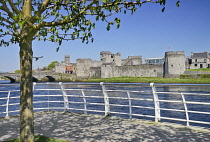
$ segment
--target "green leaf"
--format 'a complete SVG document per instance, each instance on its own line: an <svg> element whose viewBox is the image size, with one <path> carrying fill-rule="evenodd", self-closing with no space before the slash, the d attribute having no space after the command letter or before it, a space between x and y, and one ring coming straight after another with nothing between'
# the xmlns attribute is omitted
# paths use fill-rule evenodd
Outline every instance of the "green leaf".
<svg viewBox="0 0 210 142"><path fill-rule="evenodd" d="M166 11L165 10L165 6L163 9L162 7L162 12Z"/></svg>
<svg viewBox="0 0 210 142"><path fill-rule="evenodd" d="M176 6L179 7L180 5L180 1L177 1Z"/></svg>
<svg viewBox="0 0 210 142"><path fill-rule="evenodd" d="M56 50L56 52L58 52L60 48L61 47L57 47Z"/></svg>
<svg viewBox="0 0 210 142"><path fill-rule="evenodd" d="M110 25L108 24L106 28L108 32L110 29Z"/></svg>

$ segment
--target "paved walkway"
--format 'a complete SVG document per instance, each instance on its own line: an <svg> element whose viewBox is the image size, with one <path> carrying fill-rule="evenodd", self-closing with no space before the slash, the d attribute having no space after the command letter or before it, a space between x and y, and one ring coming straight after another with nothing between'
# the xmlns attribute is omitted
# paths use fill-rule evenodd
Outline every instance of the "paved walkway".
<svg viewBox="0 0 210 142"><path fill-rule="evenodd" d="M159 142L157 141L164 142L210 142L210 130L204 130L189 129L185 127L176 125L154 124L149 123L144 121L137 120L131 121L120 118L114 117L107 117L92 115L83 115L71 113L53 112L48 113L35 113L35 134L42 134L49 137L61 139L73 142ZM9 119L0 119L0 142L11 139L19 137L19 117L13 117Z"/></svg>

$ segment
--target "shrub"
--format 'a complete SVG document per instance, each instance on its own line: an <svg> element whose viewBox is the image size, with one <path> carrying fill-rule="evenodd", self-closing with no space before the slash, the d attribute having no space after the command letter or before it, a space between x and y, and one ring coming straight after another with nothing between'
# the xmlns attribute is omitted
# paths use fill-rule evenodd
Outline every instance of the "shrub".
<svg viewBox="0 0 210 142"><path fill-rule="evenodd" d="M210 78L210 74L198 74L197 76L200 78Z"/></svg>

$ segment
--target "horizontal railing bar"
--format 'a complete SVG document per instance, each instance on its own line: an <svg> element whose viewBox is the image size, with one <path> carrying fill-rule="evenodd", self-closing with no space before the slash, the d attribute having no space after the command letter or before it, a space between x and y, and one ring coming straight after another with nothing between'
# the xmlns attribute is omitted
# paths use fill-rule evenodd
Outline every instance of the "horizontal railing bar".
<svg viewBox="0 0 210 142"><path fill-rule="evenodd" d="M198 121L193 120L189 120L189 122L193 123L206 124L210 124L210 122Z"/></svg>
<svg viewBox="0 0 210 142"><path fill-rule="evenodd" d="M5 97L4 98L0 98L0 100L7 100L9 98Z"/></svg>
<svg viewBox="0 0 210 142"><path fill-rule="evenodd" d="M11 93L12 92L20 92L20 90L10 90ZM9 91L0 91L0 92L4 93L8 93Z"/></svg>
<svg viewBox="0 0 210 142"><path fill-rule="evenodd" d="M90 110L86 109L88 110L83 109L71 108L68 109L71 110L76 110L83 111L96 112L103 112L104 113L106 111L96 110Z"/></svg>
<svg viewBox="0 0 210 142"><path fill-rule="evenodd" d="M68 103L79 104L91 104L100 105L104 105L104 103L90 103L78 102L68 101Z"/></svg>
<svg viewBox="0 0 210 142"><path fill-rule="evenodd" d="M167 117L159 117L162 119L172 120L179 121L185 121L186 122L188 120L184 119L173 118Z"/></svg>
<svg viewBox="0 0 210 142"><path fill-rule="evenodd" d="M85 103L83 101L84 104L97 105L106 105L103 103L87 103L89 102Z"/></svg>
<svg viewBox="0 0 210 142"><path fill-rule="evenodd" d="M10 97L10 99L16 99L21 97L19 96L15 96L17 97Z"/></svg>
<svg viewBox="0 0 210 142"><path fill-rule="evenodd" d="M192 93L182 92L182 95L197 95L206 96L210 96L210 94L200 93ZM159 91L155 93L160 94L169 94L176 95L180 95L181 92L159 92Z"/></svg>
<svg viewBox="0 0 210 142"><path fill-rule="evenodd" d="M96 110L87 110L85 111L92 112L100 112L104 113L106 111Z"/></svg>
<svg viewBox="0 0 210 142"><path fill-rule="evenodd" d="M19 105L21 103L10 103L12 104L8 104L11 105Z"/></svg>
<svg viewBox="0 0 210 142"><path fill-rule="evenodd" d="M130 115L132 114L121 112L109 112L112 114L121 114L126 115Z"/></svg>
<svg viewBox="0 0 210 142"><path fill-rule="evenodd" d="M174 100L157 100L160 102L164 102L177 103L182 103L182 101Z"/></svg>
<svg viewBox="0 0 210 142"><path fill-rule="evenodd" d="M155 83L155 86L158 86L156 87L161 86L210 86L210 84L169 84L159 83ZM86 83L88 82L62 82L63 85L100 85L100 83L90 82ZM148 86L151 84L149 83L113 83L103 82L104 85L133 85ZM37 85L54 85L59 83L46 82L48 83L37 83Z"/></svg>
<svg viewBox="0 0 210 142"><path fill-rule="evenodd" d="M139 116L144 117L155 118L155 116L149 115L137 114L132 114L132 116Z"/></svg>
<svg viewBox="0 0 210 142"><path fill-rule="evenodd" d="M137 108L141 108L154 109L154 107L150 107L138 106L134 106L124 105L114 104L110 104L110 106L114 106L125 107L130 107L135 108L133 107Z"/></svg>
<svg viewBox="0 0 210 142"><path fill-rule="evenodd" d="M109 99L118 99L131 100L135 100L148 101L155 101L152 99L148 99L134 98L130 98L130 99L123 97L109 97ZM88 98L105 98L102 96L85 96L85 97L81 95L66 95L70 97L75 97Z"/></svg>
<svg viewBox="0 0 210 142"><path fill-rule="evenodd" d="M34 95L34 97L51 97L62 96L64 96L60 94L58 95Z"/></svg>
<svg viewBox="0 0 210 142"><path fill-rule="evenodd" d="M114 106L125 107L129 107L129 105L125 105L115 104L111 104L110 102L110 106Z"/></svg>
<svg viewBox="0 0 210 142"><path fill-rule="evenodd" d="M65 101L35 101L37 102L33 102L34 104L41 103L50 103L54 102L55 103L63 103Z"/></svg>
<svg viewBox="0 0 210 142"><path fill-rule="evenodd" d="M186 111L184 110L176 109L172 109L162 108L158 109L160 110L164 110L171 111L184 112Z"/></svg>
<svg viewBox="0 0 210 142"><path fill-rule="evenodd" d="M63 110L65 108L61 107L49 107L45 108L35 108L34 110L47 109L51 110L50 109L56 110L61 109Z"/></svg>
<svg viewBox="0 0 210 142"><path fill-rule="evenodd" d="M124 97L109 97L109 99L117 99L130 100L135 100L148 101L155 101L153 99L149 99L135 98L129 98L131 99Z"/></svg>
<svg viewBox="0 0 210 142"><path fill-rule="evenodd" d="M133 114L120 112L109 112L112 114L121 114L126 115L137 116L146 117L155 118L155 116L149 115L137 114Z"/></svg>
<svg viewBox="0 0 210 142"><path fill-rule="evenodd" d="M204 112L196 111L192 111L188 110L189 113L193 113L206 114L210 114L210 112Z"/></svg>
<svg viewBox="0 0 210 142"><path fill-rule="evenodd" d="M210 105L210 103L202 102L197 102L187 101L184 103L189 104L195 104L206 105Z"/></svg>
<svg viewBox="0 0 210 142"><path fill-rule="evenodd" d="M133 105L130 107L135 108L141 108L152 109L156 109L154 107L150 107L140 106L133 106Z"/></svg>
<svg viewBox="0 0 210 142"><path fill-rule="evenodd" d="M20 110L14 110L12 111L8 111L8 112L9 113L18 112L20 112ZM7 112L6 112L3 113L8 113Z"/></svg>
<svg viewBox="0 0 210 142"><path fill-rule="evenodd" d="M87 98L103 98L103 96L88 96L76 95L66 95L70 97L74 97Z"/></svg>
<svg viewBox="0 0 210 142"><path fill-rule="evenodd" d="M84 102L80 102L68 101L68 103L79 104L84 104Z"/></svg>
<svg viewBox="0 0 210 142"><path fill-rule="evenodd" d="M108 92L125 92L140 93L151 93L151 91L140 91L126 90L105 90ZM69 89L63 89L66 91L82 91L97 92L102 92L102 90L92 89L73 89L67 88ZM62 89L35 89L35 91L59 91Z"/></svg>

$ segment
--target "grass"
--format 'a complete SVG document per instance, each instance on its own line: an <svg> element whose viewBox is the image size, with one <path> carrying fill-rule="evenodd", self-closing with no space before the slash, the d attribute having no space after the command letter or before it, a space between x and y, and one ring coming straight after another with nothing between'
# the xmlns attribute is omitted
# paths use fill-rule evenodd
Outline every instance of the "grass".
<svg viewBox="0 0 210 142"><path fill-rule="evenodd" d="M105 82L122 83L175 83L192 84L210 84L210 78L190 78L186 79L174 78L169 78L153 77L111 77L113 78L108 78L92 79L86 80L83 82Z"/></svg>
<svg viewBox="0 0 210 142"><path fill-rule="evenodd" d="M46 136L36 135L35 138L35 142L70 142L68 141L60 140L47 137ZM7 142L18 142L21 140L18 138L16 139L14 139L6 141Z"/></svg>
<svg viewBox="0 0 210 142"><path fill-rule="evenodd" d="M206 72L210 72L210 68L201 68L199 69L187 69L187 71L199 71Z"/></svg>

